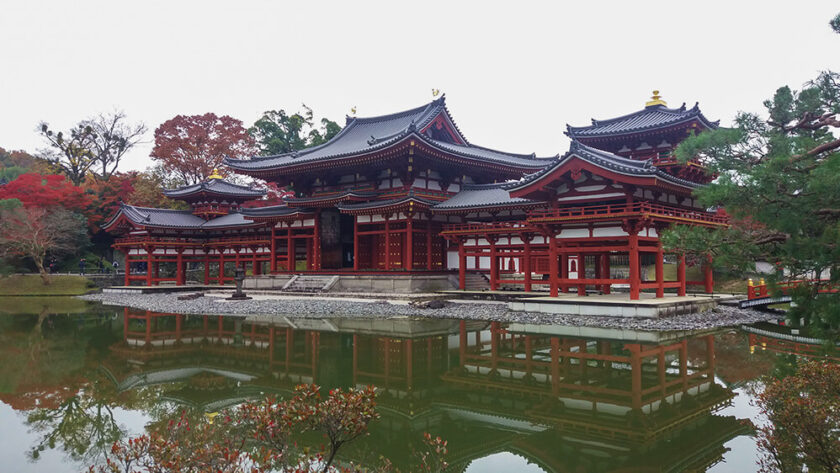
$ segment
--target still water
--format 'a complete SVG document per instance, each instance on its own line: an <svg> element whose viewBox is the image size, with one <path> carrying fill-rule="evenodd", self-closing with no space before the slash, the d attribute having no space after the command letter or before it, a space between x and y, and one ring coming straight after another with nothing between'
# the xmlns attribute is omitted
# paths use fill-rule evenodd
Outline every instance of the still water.
<svg viewBox="0 0 840 473"><path fill-rule="evenodd" d="M299 383L316 383L324 387L378 386L380 420L371 425L371 435L341 450L342 461L369 461L383 455L407 470L424 431L448 439L450 472L558 472L679 471L755 472L756 449L749 421L758 421L756 409L750 405L749 390L761 377L790 363L793 357L771 339L739 330L696 333L613 331L585 331L569 327L426 319L328 319L197 316L153 313L84 303L75 299L0 299L0 472L77 472L98 461L114 440L159 426L186 410L194 414L210 413L268 393L285 396Z"/></svg>

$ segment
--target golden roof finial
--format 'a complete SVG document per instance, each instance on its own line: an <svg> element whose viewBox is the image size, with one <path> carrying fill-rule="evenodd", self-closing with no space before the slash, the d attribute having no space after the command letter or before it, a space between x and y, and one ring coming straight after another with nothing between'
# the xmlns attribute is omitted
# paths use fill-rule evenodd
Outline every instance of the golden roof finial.
<svg viewBox="0 0 840 473"><path fill-rule="evenodd" d="M440 89L432 88L432 95L433 97L437 97L440 93Z"/></svg>
<svg viewBox="0 0 840 473"><path fill-rule="evenodd" d="M647 107L659 105L667 106L667 103L663 100L659 94L659 90L653 90L653 94L650 101L647 101L645 105Z"/></svg>
<svg viewBox="0 0 840 473"><path fill-rule="evenodd" d="M225 178L223 176L219 174L218 170L215 168L214 167L213 172L207 179L221 179Z"/></svg>

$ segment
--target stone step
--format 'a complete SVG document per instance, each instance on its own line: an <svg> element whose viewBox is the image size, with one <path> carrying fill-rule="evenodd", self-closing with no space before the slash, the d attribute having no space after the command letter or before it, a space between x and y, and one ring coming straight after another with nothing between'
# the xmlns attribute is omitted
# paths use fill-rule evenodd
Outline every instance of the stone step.
<svg viewBox="0 0 840 473"><path fill-rule="evenodd" d="M292 278L283 288L284 291L293 292L326 292L334 285L338 278L338 276L299 275Z"/></svg>

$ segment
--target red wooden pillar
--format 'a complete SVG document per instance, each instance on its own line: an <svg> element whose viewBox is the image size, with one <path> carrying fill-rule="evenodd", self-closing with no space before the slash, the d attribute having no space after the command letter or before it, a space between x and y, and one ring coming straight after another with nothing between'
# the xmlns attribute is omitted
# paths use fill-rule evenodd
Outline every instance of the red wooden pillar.
<svg viewBox="0 0 840 473"><path fill-rule="evenodd" d="M459 269L459 287L461 290L465 290L466 278L466 268L467 262L465 245L466 247L466 239L458 239Z"/></svg>
<svg viewBox="0 0 840 473"><path fill-rule="evenodd" d="M640 296L640 286L641 284L640 275L638 243L638 233L634 231L630 233L628 238L629 254L629 268L630 290L630 300L638 300Z"/></svg>
<svg viewBox="0 0 840 473"><path fill-rule="evenodd" d="M433 250L432 227L432 217L429 213L427 217L426 240L426 270L433 270Z"/></svg>
<svg viewBox="0 0 840 473"><path fill-rule="evenodd" d="M661 240L657 245L656 259L655 268L655 274L657 286L656 293L656 297L660 298L664 297L664 255Z"/></svg>
<svg viewBox="0 0 840 473"><path fill-rule="evenodd" d="M532 292L532 281L531 256L530 235L522 235L523 245L524 245L522 263L521 262L522 271L524 274L524 291L528 292Z"/></svg>
<svg viewBox="0 0 840 473"><path fill-rule="evenodd" d="M256 247L251 248L252 253L252 275L256 276L261 273L260 264L258 260L258 248Z"/></svg>
<svg viewBox="0 0 840 473"><path fill-rule="evenodd" d="M578 256L578 279L586 279L586 264L585 266L586 255L581 252ZM578 284L577 287L578 296L586 296L586 284Z"/></svg>
<svg viewBox="0 0 840 473"><path fill-rule="evenodd" d="M314 260L313 269L317 270L321 270L321 243L320 238L321 234L320 229L320 209L316 210L314 222L313 233L313 256ZM354 252L356 251L354 245ZM355 261L355 255L354 256L354 263Z"/></svg>
<svg viewBox="0 0 840 473"><path fill-rule="evenodd" d="M359 258L360 248L359 242L360 238L358 233L359 231L358 216L354 216L354 238L353 261L353 267L354 271L358 271L360 268Z"/></svg>
<svg viewBox="0 0 840 473"><path fill-rule="evenodd" d="M180 286L185 284L185 266L183 258L183 249L177 249L176 266L176 285Z"/></svg>
<svg viewBox="0 0 840 473"><path fill-rule="evenodd" d="M182 336L182 324L184 315L180 314L176 314L175 317L176 317L176 321L175 334L176 341L180 341Z"/></svg>
<svg viewBox="0 0 840 473"><path fill-rule="evenodd" d="M406 257L405 269L409 271L413 270L414 258L413 231L413 213L407 213L406 230L406 239L405 237L406 246L403 250Z"/></svg>
<svg viewBox="0 0 840 473"><path fill-rule="evenodd" d="M153 285L152 277L153 271L153 257L154 247L148 246L146 247L147 257L147 262L146 281L148 287Z"/></svg>
<svg viewBox="0 0 840 473"><path fill-rule="evenodd" d="M565 252L561 252L559 256L560 280L569 280L569 255ZM562 292L568 292L568 285L564 283L559 285L559 290ZM562 248L566 246L562 242L558 245Z"/></svg>
<svg viewBox="0 0 840 473"><path fill-rule="evenodd" d="M685 254L680 254L678 262L677 275L679 284L678 291L679 296L686 296L686 265Z"/></svg>
<svg viewBox="0 0 840 473"><path fill-rule="evenodd" d="M205 285L209 284L209 263L210 265L209 249L205 248L204 250L205 254L204 263L204 283Z"/></svg>
<svg viewBox="0 0 840 473"><path fill-rule="evenodd" d="M270 262L269 269L271 273L277 272L277 260L276 237L276 233L274 224L271 229L270 236Z"/></svg>
<svg viewBox="0 0 840 473"><path fill-rule="evenodd" d="M225 253L226 249L223 247L218 247L219 255L219 262L218 285L224 285L224 275L225 257Z"/></svg>
<svg viewBox="0 0 840 473"><path fill-rule="evenodd" d="M385 270L387 271L391 269L391 246L390 223L390 215L386 215L385 218L384 232L385 252Z"/></svg>
<svg viewBox="0 0 840 473"><path fill-rule="evenodd" d="M287 244L287 271L295 271L296 267L295 254L295 243L292 237L292 228L290 225L287 229L287 234L286 238Z"/></svg>
<svg viewBox="0 0 840 473"><path fill-rule="evenodd" d="M125 253L124 272L124 285L129 287L130 283L129 275L130 277L130 249L127 249L123 252Z"/></svg>
<svg viewBox="0 0 840 473"><path fill-rule="evenodd" d="M490 289L494 291L498 289L499 271L499 260L496 247L496 239L488 236L488 240L490 245Z"/></svg>
<svg viewBox="0 0 840 473"><path fill-rule="evenodd" d="M704 278L704 291L708 294L714 293L714 281L712 263L712 259L709 255L706 262L703 266Z"/></svg>
<svg viewBox="0 0 840 473"><path fill-rule="evenodd" d="M552 231L552 234L548 236L549 240L549 267L550 297L558 297L558 263L557 242L555 236Z"/></svg>
<svg viewBox="0 0 840 473"><path fill-rule="evenodd" d="M608 280L611 279L610 274L611 269L610 266L610 254L611 253L607 252L602 255L602 260L601 262L602 266L601 273L601 277ZM611 284L607 283L602 286L602 290L603 294L610 294L611 290Z"/></svg>

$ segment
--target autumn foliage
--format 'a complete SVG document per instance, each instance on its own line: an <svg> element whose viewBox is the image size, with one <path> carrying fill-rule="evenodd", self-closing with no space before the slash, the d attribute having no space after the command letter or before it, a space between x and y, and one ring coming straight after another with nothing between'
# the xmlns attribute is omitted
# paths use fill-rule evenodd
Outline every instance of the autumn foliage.
<svg viewBox="0 0 840 473"><path fill-rule="evenodd" d="M14 180L0 187L0 200L9 199L18 199L26 207L39 207L46 208L60 206L71 211L84 211L91 202L90 196L86 195L83 189L74 185L62 175L44 175L36 173L27 173L21 175Z"/></svg>
<svg viewBox="0 0 840 473"><path fill-rule="evenodd" d="M155 144L150 156L161 163L165 171L176 176L186 184L191 184L203 181L212 173L214 168L220 168L225 157L237 158L252 155L255 150L254 140L243 126L241 121L228 116L218 116L213 113L189 116L179 115L161 124L155 131Z"/></svg>
<svg viewBox="0 0 840 473"><path fill-rule="evenodd" d="M796 374L780 380L774 380L766 385L764 391L758 394L757 404L770 421L757 429L758 443L763 455L758 462L763 473L788 472L840 472L840 383L840 365L824 362L810 362L801 366Z"/></svg>

